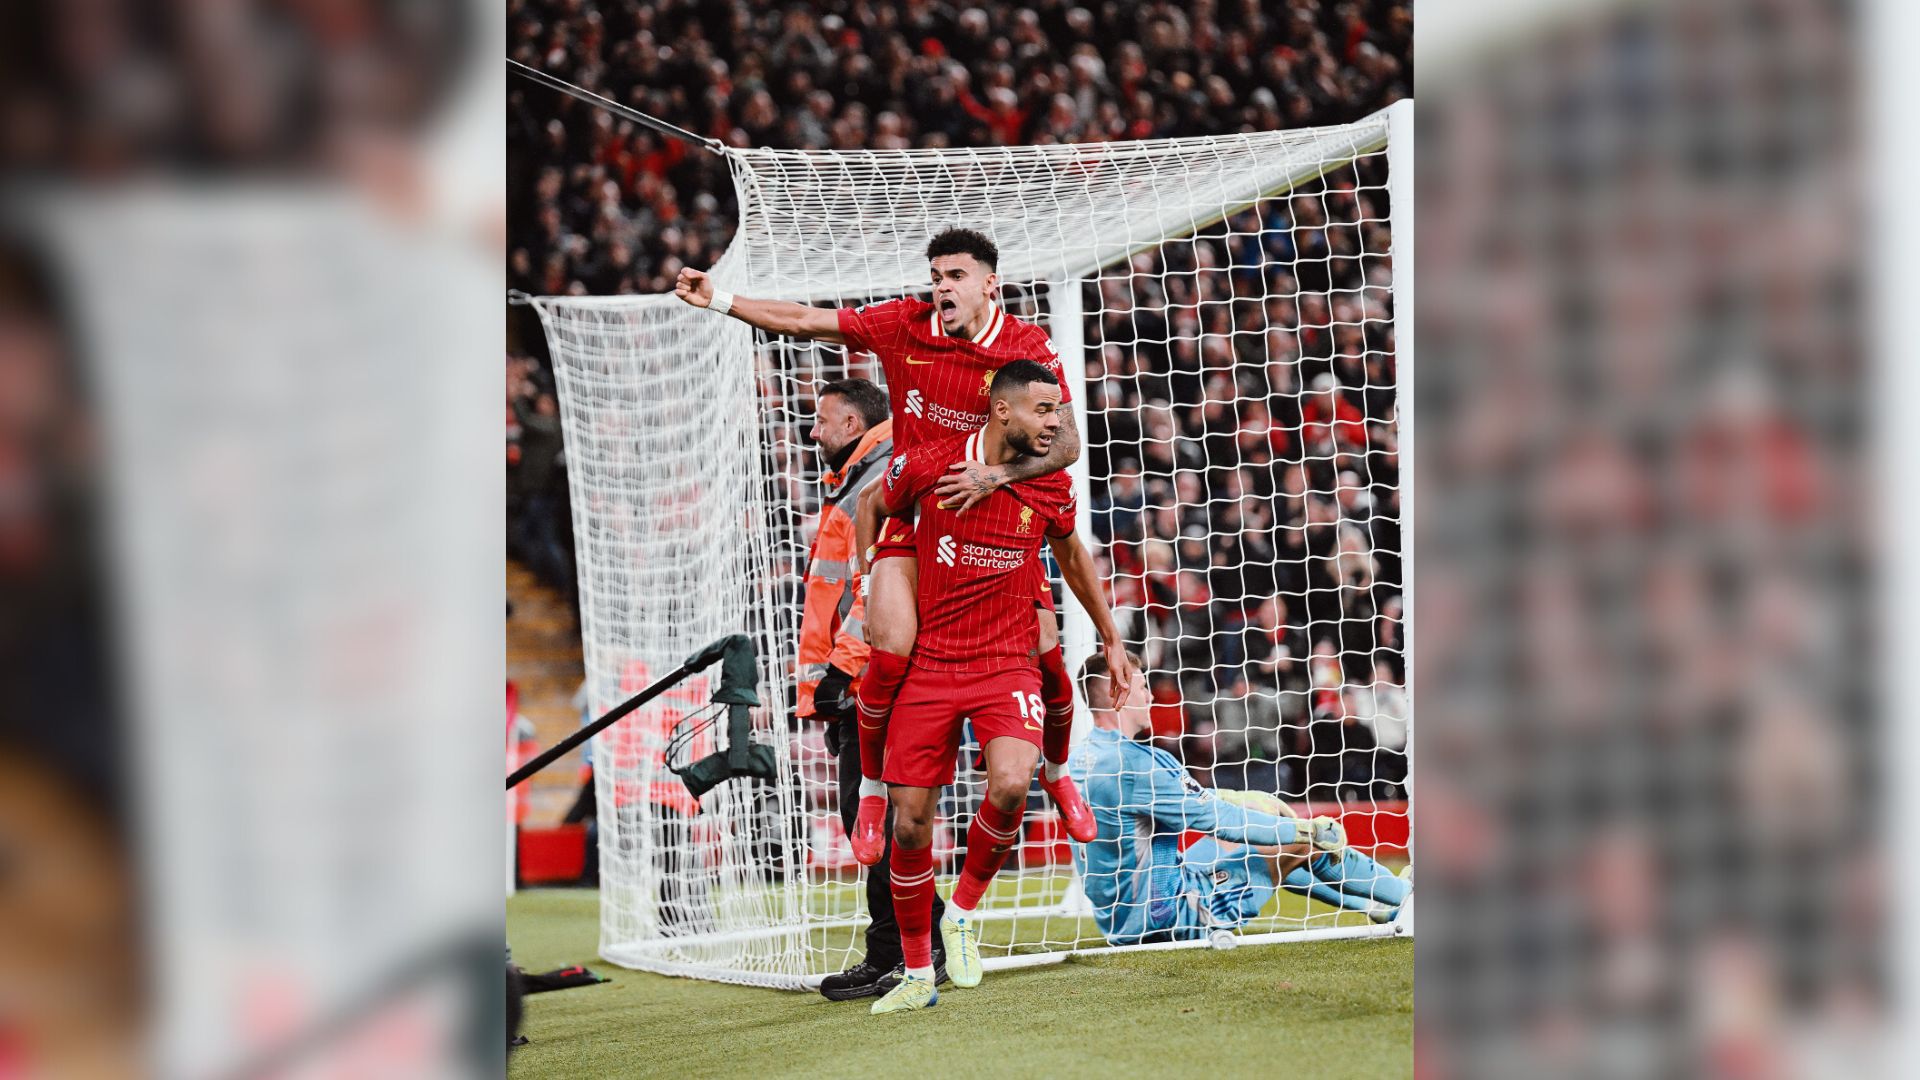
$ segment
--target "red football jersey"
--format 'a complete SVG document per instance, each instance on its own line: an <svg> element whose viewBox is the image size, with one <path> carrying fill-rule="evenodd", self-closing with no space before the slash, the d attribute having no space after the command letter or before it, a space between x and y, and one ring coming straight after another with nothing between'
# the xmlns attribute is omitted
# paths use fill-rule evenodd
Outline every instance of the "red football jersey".
<svg viewBox="0 0 1920 1080"><path fill-rule="evenodd" d="M953 460L981 460L981 432L925 442L893 458L885 478L887 508L899 511L914 503L919 513L915 536L919 583L918 600L920 622L913 655L915 665L942 670L991 672L1032 663L1038 638L1033 566L1044 537L1069 535L1074 529L1077 509L1071 486L1055 480L1059 473L1002 487L962 514L941 507L933 489Z"/></svg>
<svg viewBox="0 0 1920 1080"><path fill-rule="evenodd" d="M927 440L976 431L986 423L990 383L997 368L1015 359L1030 359L1045 365L1061 382L1062 404L1070 402L1065 375L1051 340L1041 328L1008 315L997 304L991 305L989 319L977 342L945 334L933 303L910 296L838 311L839 326L850 350L872 352L880 360L891 401L895 450L902 453Z"/></svg>

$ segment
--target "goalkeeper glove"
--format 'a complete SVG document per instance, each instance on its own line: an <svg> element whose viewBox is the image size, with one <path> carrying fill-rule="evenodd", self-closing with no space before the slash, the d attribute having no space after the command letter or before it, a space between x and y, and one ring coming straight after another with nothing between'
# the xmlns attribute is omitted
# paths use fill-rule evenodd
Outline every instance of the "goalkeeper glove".
<svg viewBox="0 0 1920 1080"><path fill-rule="evenodd" d="M1311 841L1314 847L1323 852L1337 852L1345 847L1346 839L1343 824L1335 818L1325 815L1320 815L1311 820Z"/></svg>

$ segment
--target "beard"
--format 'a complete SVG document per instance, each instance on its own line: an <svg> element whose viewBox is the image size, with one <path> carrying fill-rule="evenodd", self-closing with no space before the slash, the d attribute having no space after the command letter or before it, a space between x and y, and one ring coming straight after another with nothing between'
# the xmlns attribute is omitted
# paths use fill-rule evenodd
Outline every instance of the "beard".
<svg viewBox="0 0 1920 1080"><path fill-rule="evenodd" d="M1009 430L1006 435L1006 441L1008 445L1023 456L1037 457L1044 456L1044 452L1036 449L1035 437L1027 433Z"/></svg>
<svg viewBox="0 0 1920 1080"><path fill-rule="evenodd" d="M815 444L827 472L838 472L845 464L858 444L858 439L852 439L836 449L830 449L824 444Z"/></svg>

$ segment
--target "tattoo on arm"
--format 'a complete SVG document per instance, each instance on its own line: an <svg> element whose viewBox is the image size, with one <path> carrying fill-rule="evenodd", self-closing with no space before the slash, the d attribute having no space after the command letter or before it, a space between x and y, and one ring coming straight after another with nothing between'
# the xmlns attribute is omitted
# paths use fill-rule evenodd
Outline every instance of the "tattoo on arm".
<svg viewBox="0 0 1920 1080"><path fill-rule="evenodd" d="M1061 413L1061 425L1048 454L1043 458L1021 458L1004 466L1009 482L1029 479L1068 467L1078 460L1081 448L1079 435L1072 411L1062 408Z"/></svg>

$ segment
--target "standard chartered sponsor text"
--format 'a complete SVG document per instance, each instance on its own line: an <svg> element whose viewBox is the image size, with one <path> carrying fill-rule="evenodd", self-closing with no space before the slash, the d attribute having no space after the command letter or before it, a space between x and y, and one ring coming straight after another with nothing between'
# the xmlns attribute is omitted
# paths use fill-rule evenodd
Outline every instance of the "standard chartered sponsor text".
<svg viewBox="0 0 1920 1080"><path fill-rule="evenodd" d="M967 544L962 546L960 562L966 566L990 570L1009 570L1018 568L1026 562L1026 554L1020 551Z"/></svg>
<svg viewBox="0 0 1920 1080"><path fill-rule="evenodd" d="M928 403L925 407L925 418L933 422L958 431L974 432L985 424L988 418L986 412L965 412L936 403Z"/></svg>

